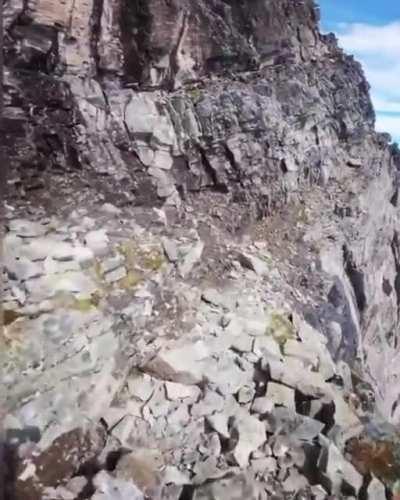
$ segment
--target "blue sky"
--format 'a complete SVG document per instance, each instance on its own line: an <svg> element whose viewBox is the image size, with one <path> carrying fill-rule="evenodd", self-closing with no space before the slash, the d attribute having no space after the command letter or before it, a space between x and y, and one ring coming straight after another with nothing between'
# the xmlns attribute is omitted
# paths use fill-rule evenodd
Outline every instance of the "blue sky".
<svg viewBox="0 0 400 500"><path fill-rule="evenodd" d="M353 53L363 65L367 78L371 85L371 93L377 115L377 130L390 132L394 140L400 142L400 0L337 0L318 0L321 8L322 26L323 31L334 31L338 37L340 45L349 53Z"/></svg>

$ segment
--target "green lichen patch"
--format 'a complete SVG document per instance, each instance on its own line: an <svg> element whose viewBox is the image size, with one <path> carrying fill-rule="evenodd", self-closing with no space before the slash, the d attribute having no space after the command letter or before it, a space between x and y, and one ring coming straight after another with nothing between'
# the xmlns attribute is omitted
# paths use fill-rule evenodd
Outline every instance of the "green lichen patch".
<svg viewBox="0 0 400 500"><path fill-rule="evenodd" d="M163 254L157 249L148 253L143 256L143 267L148 270L154 271L158 271L161 268L165 261Z"/></svg>
<svg viewBox="0 0 400 500"><path fill-rule="evenodd" d="M128 289L134 288L138 286L143 280L143 275L136 271L132 270L131 270L129 271L128 271L125 277L118 281L118 286L119 288Z"/></svg>
<svg viewBox="0 0 400 500"><path fill-rule="evenodd" d="M268 321L265 333L273 337L278 343L282 349L287 341L287 340L295 338L295 327L285 314L277 311L271 311L268 316Z"/></svg>
<svg viewBox="0 0 400 500"><path fill-rule="evenodd" d="M137 271L142 270L155 272L159 270L165 262L165 258L160 247L156 246L140 246L136 241L127 241L118 246L117 250L125 259L125 263L128 270L135 270Z"/></svg>

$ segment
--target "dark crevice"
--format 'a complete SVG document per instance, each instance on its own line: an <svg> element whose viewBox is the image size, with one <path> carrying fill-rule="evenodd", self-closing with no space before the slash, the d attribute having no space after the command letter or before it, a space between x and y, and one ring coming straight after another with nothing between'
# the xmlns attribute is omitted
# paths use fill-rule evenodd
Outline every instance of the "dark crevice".
<svg viewBox="0 0 400 500"><path fill-rule="evenodd" d="M101 35L101 19L103 11L103 6L104 0L94 0L93 4L93 8L91 18L91 37L90 44L92 57L95 62L96 70L98 74L100 63L99 62L98 43L100 39Z"/></svg>
<svg viewBox="0 0 400 500"><path fill-rule="evenodd" d="M240 168L236 161L234 157L234 155L227 145L225 143L225 151L226 157L232 169L232 170L236 175L236 179L235 177L234 181L237 182L241 183L241 173Z"/></svg>
<svg viewBox="0 0 400 500"><path fill-rule="evenodd" d="M125 84L132 83L142 83L145 78L145 69L149 64L151 60L150 39L152 19L148 0L138 0L134 1L128 0L121 0L122 4L120 12L121 41L122 41L124 56L124 74L126 79Z"/></svg>
<svg viewBox="0 0 400 500"><path fill-rule="evenodd" d="M355 296L358 309L360 313L364 313L367 303L365 288L364 277L364 273L358 269L355 263L352 254L345 244L343 247L343 254L344 268L352 286Z"/></svg>
<svg viewBox="0 0 400 500"><path fill-rule="evenodd" d="M195 487L192 485L185 485L183 488L178 500L193 500L195 491Z"/></svg>
<svg viewBox="0 0 400 500"><path fill-rule="evenodd" d="M200 149L200 153L201 157L202 165L207 176L211 179L214 190L221 193L228 193L229 191L228 187L225 183L221 182L216 171L212 166L209 161L203 149Z"/></svg>

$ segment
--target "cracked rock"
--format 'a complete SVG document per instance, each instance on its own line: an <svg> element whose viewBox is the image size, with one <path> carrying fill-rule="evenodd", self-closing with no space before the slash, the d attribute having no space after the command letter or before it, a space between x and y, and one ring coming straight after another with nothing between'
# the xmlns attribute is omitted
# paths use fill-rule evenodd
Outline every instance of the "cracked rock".
<svg viewBox="0 0 400 500"><path fill-rule="evenodd" d="M246 411L241 412L235 417L233 426L237 433L238 437L238 441L234 450L233 455L238 465L243 468L247 466L248 464L251 453L258 449L266 440L266 434L265 425L255 417L248 414Z"/></svg>

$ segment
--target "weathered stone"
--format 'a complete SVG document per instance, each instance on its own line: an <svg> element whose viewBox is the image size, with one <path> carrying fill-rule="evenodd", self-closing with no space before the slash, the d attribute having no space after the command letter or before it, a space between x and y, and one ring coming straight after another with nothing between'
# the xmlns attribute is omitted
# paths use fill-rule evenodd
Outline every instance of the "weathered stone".
<svg viewBox="0 0 400 500"><path fill-rule="evenodd" d="M213 413L222 411L225 401L223 397L216 392L210 390L206 390L203 398L196 404L192 406L191 413L194 417L204 416L208 415L212 415Z"/></svg>
<svg viewBox="0 0 400 500"><path fill-rule="evenodd" d="M255 392L254 388L249 386L243 386L239 391L237 396L238 398L238 402L242 404L246 404L251 402L254 398Z"/></svg>
<svg viewBox="0 0 400 500"><path fill-rule="evenodd" d="M182 486L186 484L191 484L191 482L189 474L180 470L176 467L172 466L167 466L164 471L163 478L165 484L173 484Z"/></svg>
<svg viewBox="0 0 400 500"><path fill-rule="evenodd" d="M43 275L45 271L44 266L38 263L30 261L30 260L24 257L21 257L17 259L10 256L7 259L7 255L6 258L5 267L11 279L16 279L20 281L25 281L32 278L37 278Z"/></svg>
<svg viewBox="0 0 400 500"><path fill-rule="evenodd" d="M146 365L145 369L155 374L157 378L190 385L200 383L203 379L206 369L204 361L208 358L209 354L206 344L201 341L181 346L176 348L162 351Z"/></svg>
<svg viewBox="0 0 400 500"><path fill-rule="evenodd" d="M197 0L129 2L113 1L4 1L5 108L2 146L10 168L5 211L10 231L5 238L5 255L32 263L15 274L21 282L5 288L2 390L1 400L16 412L21 427L37 427L43 434L40 445L46 446L67 428L105 421L118 447L139 448L136 441L155 440L172 460L194 470L200 451L213 455L200 477L211 475L218 449L215 432L204 442L204 415L222 415L218 433L234 447L238 432L230 424L242 409L232 395L248 406L254 378L258 394L264 394L265 384L283 383L287 395L295 391L298 409L321 422L298 417L283 406L268 409L265 400L253 404L269 434L284 433L301 440L324 439L320 432L322 421L338 448L361 423L350 405L357 405L359 413L375 408L363 390L356 398L349 373L339 369L328 354L348 362L375 387L377 412L396 423L400 417L398 401L398 272L400 264L398 150L384 134L374 133L374 114L361 66L342 52L333 36L318 32L319 13L313 1L253 0L251 10L245 2ZM167 227L170 240L183 242L167 254L181 273L128 273L120 286L106 286L123 276L121 267L112 265L98 280L98 263L83 271L98 256L108 255L131 231L140 239L159 240ZM241 476L176 493L177 497L263 499L252 477ZM288 467L302 462L292 449L279 460L278 482L269 477L262 486L280 499ZM131 390L128 371L133 365L153 373L161 380ZM224 291L209 297L208 305L195 303L204 287L220 290L238 288L235 299ZM109 474L104 495L119 498L125 493ZM139 281L152 290L150 299L133 293ZM25 463L21 478L32 479L32 467ZM164 385L163 381L188 384L187 389ZM303 308L311 327L294 313ZM118 199L123 212L103 202ZM67 495L63 485L54 489L53 494ZM245 269L231 257L238 254ZM224 308L233 313L220 319ZM190 228L190 241L181 237ZM364 358L359 371L356 358Z"/></svg>
<svg viewBox="0 0 400 500"><path fill-rule="evenodd" d="M115 470L115 474L118 480L122 480L134 485L146 496L157 497L161 490L161 485L162 479L159 470L162 464L162 460L159 451L144 449L140 449L123 456L118 462Z"/></svg>
<svg viewBox="0 0 400 500"><path fill-rule="evenodd" d="M179 272L182 277L186 277L192 270L196 264L201 258L203 251L204 247L204 243L202 241L198 241L186 251L182 259L178 264L178 268Z"/></svg>
<svg viewBox="0 0 400 500"><path fill-rule="evenodd" d="M225 439L229 439L230 435L228 427L229 416L223 413L217 413L206 416L206 420L211 427L213 429Z"/></svg>
<svg viewBox="0 0 400 500"><path fill-rule="evenodd" d="M255 399L254 400L251 409L254 412L262 415L271 411L274 405L274 402L268 397L260 397Z"/></svg>
<svg viewBox="0 0 400 500"><path fill-rule="evenodd" d="M122 213L121 209L110 203L105 203L101 206L101 210L105 213L112 215L118 215Z"/></svg>
<svg viewBox="0 0 400 500"><path fill-rule="evenodd" d="M25 219L12 219L8 224L9 230L13 232L18 236L25 238L29 238L41 236L45 235L48 231L48 227L47 229L46 226L36 222Z"/></svg>
<svg viewBox="0 0 400 500"><path fill-rule="evenodd" d="M96 488L96 493L90 498L93 500L144 500L144 496L136 486L130 482L114 478L105 471L102 471L97 474L93 480L94 487Z"/></svg>
<svg viewBox="0 0 400 500"><path fill-rule="evenodd" d="M200 389L196 386L187 386L187 385L170 382L166 382L165 385L167 397L171 400L188 399L195 401L198 399L201 393Z"/></svg>
<svg viewBox="0 0 400 500"><path fill-rule="evenodd" d="M105 230L101 229L102 230L96 230L88 232L85 236L85 241L88 248L93 251L96 255L100 255L107 251L108 246L109 242L109 239Z"/></svg>
<svg viewBox="0 0 400 500"><path fill-rule="evenodd" d="M179 257L179 253L178 246L175 242L169 239L163 237L162 242L164 250L164 251L169 261L174 263L178 261Z"/></svg>
<svg viewBox="0 0 400 500"><path fill-rule="evenodd" d="M299 473L296 468L292 468L289 473L289 476L285 480L282 485L285 492L293 493L294 492L298 492L303 489L304 489L308 486L308 482L306 478Z"/></svg>
<svg viewBox="0 0 400 500"><path fill-rule="evenodd" d="M215 289L210 288L206 290L202 293L202 300L208 303L217 307L221 307L229 310L233 306L229 297L222 294Z"/></svg>
<svg viewBox="0 0 400 500"><path fill-rule="evenodd" d="M367 495L369 500L383 500L387 499L384 485L376 478L373 478L369 485L368 484Z"/></svg>
<svg viewBox="0 0 400 500"><path fill-rule="evenodd" d="M229 478L207 484L195 490L194 500L208 500L211 498L218 498L218 500L255 500L259 498L259 491L255 482L244 474L238 474L231 478Z"/></svg>
<svg viewBox="0 0 400 500"><path fill-rule="evenodd" d="M145 374L138 373L137 375L133 374L127 381L130 394L143 401L149 400L153 393L155 388L155 382L149 375Z"/></svg>
<svg viewBox="0 0 400 500"><path fill-rule="evenodd" d="M252 351L253 350L253 346L254 340L251 336L243 334L236 337L233 337L231 341L230 342L230 347L234 350L240 353L247 353Z"/></svg>
<svg viewBox="0 0 400 500"><path fill-rule="evenodd" d="M267 398L272 401L276 405L283 406L289 409L295 410L295 394L293 389L285 386L281 384L277 384L269 381L267 388Z"/></svg>
<svg viewBox="0 0 400 500"><path fill-rule="evenodd" d="M127 272L126 268L121 266L116 269L110 271L106 273L104 277L105 281L109 283L113 283L121 280L127 276Z"/></svg>
<svg viewBox="0 0 400 500"><path fill-rule="evenodd" d="M107 258L101 261L100 265L100 269L101 273L105 274L115 270L119 268L124 262L124 258L120 255L115 255L115 256Z"/></svg>
<svg viewBox="0 0 400 500"><path fill-rule="evenodd" d="M266 441L266 432L264 424L255 417L250 415L244 411L235 417L233 425L238 434L238 441L234 450L233 455L238 465L243 468L247 466L248 464L251 453L261 446Z"/></svg>
<svg viewBox="0 0 400 500"><path fill-rule="evenodd" d="M259 276L264 276L268 274L269 270L268 264L259 258L254 256L247 253L241 253L239 256L239 260L242 265L247 268L255 272Z"/></svg>
<svg viewBox="0 0 400 500"><path fill-rule="evenodd" d="M251 467L254 472L260 474L265 477L269 475L274 475L277 470L278 466L276 459L272 457L263 458L251 460Z"/></svg>
<svg viewBox="0 0 400 500"><path fill-rule="evenodd" d="M362 477L350 462L348 462L333 443L327 443L327 450L326 448L327 457L326 476L329 481L331 490L334 494L340 494L344 483L353 490L353 491L357 496L363 483Z"/></svg>

